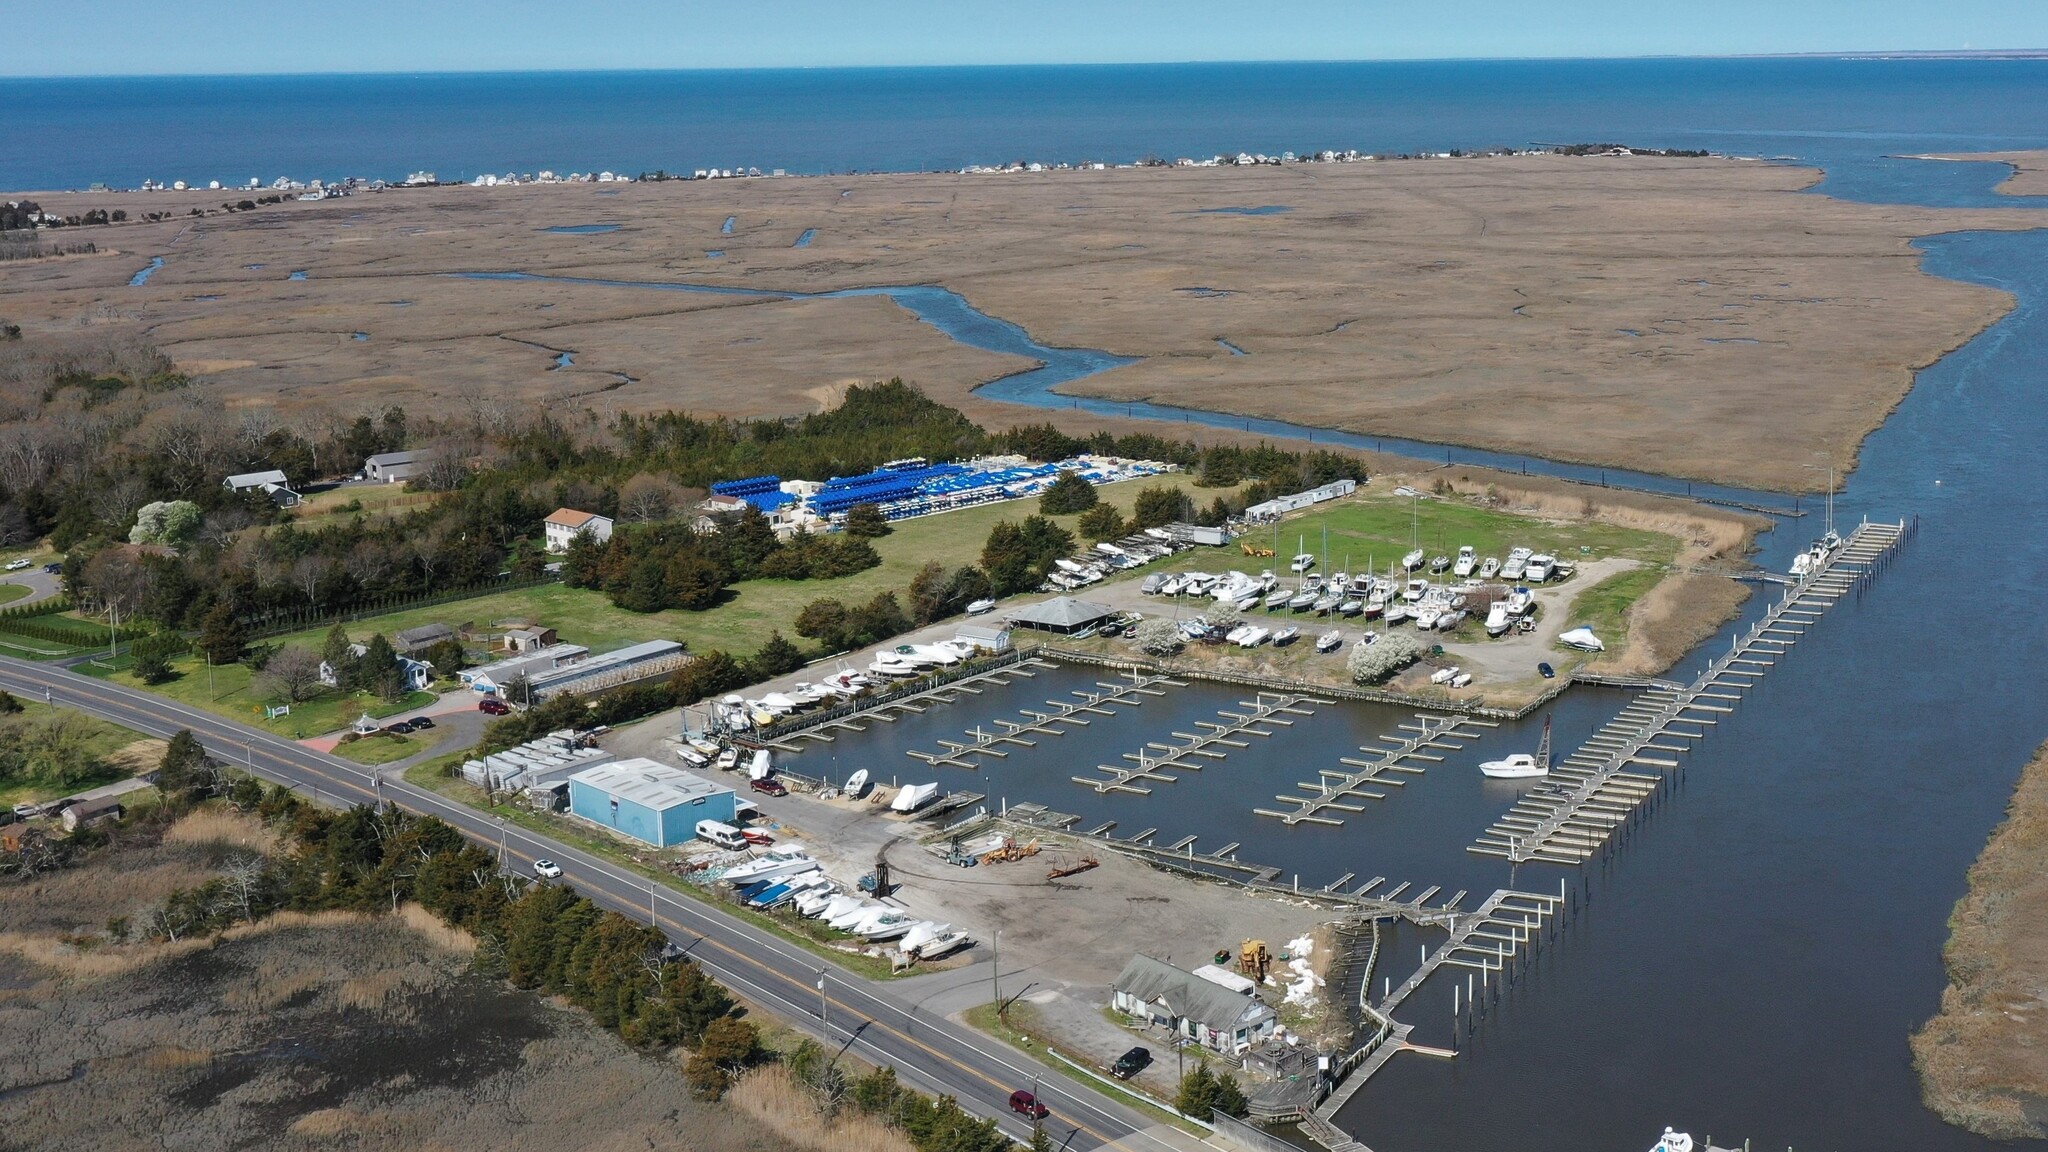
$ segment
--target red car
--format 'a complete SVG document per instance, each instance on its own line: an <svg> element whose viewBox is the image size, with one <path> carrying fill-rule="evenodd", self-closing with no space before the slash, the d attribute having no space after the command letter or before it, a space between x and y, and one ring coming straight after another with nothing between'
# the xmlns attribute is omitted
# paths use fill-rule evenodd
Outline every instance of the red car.
<svg viewBox="0 0 2048 1152"><path fill-rule="evenodd" d="M1034 1120L1041 1120L1049 1116L1049 1109L1037 1100L1033 1093L1023 1090L1017 1090L1010 1095L1009 1104L1012 1111Z"/></svg>
<svg viewBox="0 0 2048 1152"><path fill-rule="evenodd" d="M488 715L499 716L508 715L511 711L511 707L501 700L490 697L486 697L478 702L478 710Z"/></svg>
<svg viewBox="0 0 2048 1152"><path fill-rule="evenodd" d="M771 778L752 779L749 784L754 791L773 796L788 796L788 788L778 780Z"/></svg>

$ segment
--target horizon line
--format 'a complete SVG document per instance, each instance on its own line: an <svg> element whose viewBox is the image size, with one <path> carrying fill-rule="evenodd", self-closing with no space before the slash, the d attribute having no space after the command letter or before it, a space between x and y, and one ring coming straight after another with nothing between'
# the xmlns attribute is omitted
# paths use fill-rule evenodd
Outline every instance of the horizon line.
<svg viewBox="0 0 2048 1152"><path fill-rule="evenodd" d="M429 76L433 77L615 75L783 73L1029 69L1067 69L1265 65L1626 62L1631 61L1799 60L1803 59L1864 60L2048 60L2048 48L2009 48L2005 49L1877 49L1758 53L1651 53L1603 55L1461 56L1428 57L1266 58L1049 62L788 65L467 69L404 68L352 70L0 74L0 82L87 80L152 80Z"/></svg>

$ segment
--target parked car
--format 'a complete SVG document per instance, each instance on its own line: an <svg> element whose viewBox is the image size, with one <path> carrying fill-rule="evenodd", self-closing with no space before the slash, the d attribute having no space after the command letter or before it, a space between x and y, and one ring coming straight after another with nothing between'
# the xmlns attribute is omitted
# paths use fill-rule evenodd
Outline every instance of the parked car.
<svg viewBox="0 0 2048 1152"><path fill-rule="evenodd" d="M28 559L24 558L7 563L4 568L8 571L16 571L29 568L33 562Z"/></svg>
<svg viewBox="0 0 2048 1152"><path fill-rule="evenodd" d="M773 796L788 796L788 788L778 780L769 777L750 780L750 786L754 791Z"/></svg>
<svg viewBox="0 0 2048 1152"><path fill-rule="evenodd" d="M563 874L562 868L549 858L540 858L535 860L532 867L536 876L545 879L559 879Z"/></svg>
<svg viewBox="0 0 2048 1152"><path fill-rule="evenodd" d="M15 804L12 809L14 815L22 819L29 819L43 814L45 808L41 804L29 802Z"/></svg>
<svg viewBox="0 0 2048 1152"><path fill-rule="evenodd" d="M413 731L413 724L409 721L400 721L384 727L384 733L394 735L404 735Z"/></svg>
<svg viewBox="0 0 2048 1152"><path fill-rule="evenodd" d="M1146 1068L1152 1061L1150 1050L1142 1046L1132 1048L1117 1059L1112 1067L1112 1075L1121 1080L1128 1080Z"/></svg>
<svg viewBox="0 0 2048 1152"><path fill-rule="evenodd" d="M410 722L415 731L431 729L436 726L432 718L426 716L414 717Z"/></svg>
<svg viewBox="0 0 2048 1152"><path fill-rule="evenodd" d="M1034 1120L1044 1119L1050 1114L1049 1109L1040 1102L1031 1091L1017 1090L1010 1095L1009 1104L1012 1111Z"/></svg>
<svg viewBox="0 0 2048 1152"><path fill-rule="evenodd" d="M506 703L493 697L486 697L478 702L478 710L488 715L501 716L509 714L511 709Z"/></svg>
<svg viewBox="0 0 2048 1152"><path fill-rule="evenodd" d="M43 565L43 572L51 574L61 574L63 567L63 562L51 562Z"/></svg>
<svg viewBox="0 0 2048 1152"><path fill-rule="evenodd" d="M1546 679L1554 678L1556 673L1553 667L1547 662L1538 663L1537 669L1540 675Z"/></svg>

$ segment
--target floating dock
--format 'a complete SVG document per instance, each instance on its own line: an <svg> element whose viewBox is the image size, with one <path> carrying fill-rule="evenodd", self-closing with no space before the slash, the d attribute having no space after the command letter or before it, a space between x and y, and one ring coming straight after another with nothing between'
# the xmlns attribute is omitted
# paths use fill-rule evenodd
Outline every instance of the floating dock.
<svg viewBox="0 0 2048 1152"><path fill-rule="evenodd" d="M1329 701L1300 695L1259 693L1253 701L1239 701L1244 712L1219 711L1220 722L1196 722L1197 733L1172 732L1181 743L1151 742L1136 752L1122 754L1132 765L1097 765L1103 777L1072 776L1073 780L1100 793L1117 792L1148 796L1152 790L1136 781L1172 783L1177 778L1163 771L1168 768L1197 772L1203 765L1197 758L1219 760L1228 756L1228 750L1251 746L1238 736L1270 737L1273 733L1266 725L1290 726L1296 718L1314 715L1308 704L1327 705Z"/></svg>
<svg viewBox="0 0 2048 1152"><path fill-rule="evenodd" d="M1688 686L1664 685L1647 689L1551 771L1550 784L1522 798L1467 849L1471 852L1502 857L1514 862L1583 863L1604 848L1612 836L1665 781L1655 770L1678 767L1672 755L1684 753L1741 699L1841 597L1862 587L1906 539L1908 525L1862 523L1818 570L1790 587L1779 601Z"/></svg>
<svg viewBox="0 0 2048 1152"><path fill-rule="evenodd" d="M1019 709L1026 722L995 720L993 732L976 726L965 741L939 740L940 751L907 750L906 755L935 766L971 769L979 766L968 757L1005 757L1008 753L1003 746L1031 747L1036 745L1035 735L1064 735L1063 725L1086 726L1089 722L1086 715L1117 716L1113 706L1142 704L1146 697L1164 696L1166 687L1185 687L1187 682L1160 675L1146 675L1133 672L1129 681L1097 682L1095 690L1075 690L1071 701L1047 701L1047 711ZM1034 660L1038 664L1049 667L1045 662Z"/></svg>
<svg viewBox="0 0 2048 1152"><path fill-rule="evenodd" d="M867 730L862 721L893 721L905 713L922 713L931 705L955 703L965 695L980 695L983 684L1008 685L1017 677L1035 677L1034 668L1049 669L1057 666L1037 656L1024 655L987 671L972 673L940 685L866 705L857 701L810 716L800 716L775 727L762 739L738 741L748 747L767 747L793 753L803 750L794 742L801 739L830 744L835 738L832 732L845 731L859 733ZM786 725L800 725L795 730Z"/></svg>
<svg viewBox="0 0 2048 1152"><path fill-rule="evenodd" d="M1481 729L1498 726L1496 721L1417 713L1415 722L1399 725L1405 735L1382 737L1392 748L1361 747L1370 758L1340 758L1343 768L1322 770L1318 779L1295 785L1302 795L1280 794L1275 798L1290 808L1253 808L1255 814L1277 818L1289 826L1304 823L1341 827L1345 819L1327 813L1356 813L1364 810L1363 801L1384 799L1389 794L1374 789L1406 786L1402 775L1419 775L1425 770L1414 762L1431 763L1443 760L1427 749L1462 750L1464 741L1483 735Z"/></svg>

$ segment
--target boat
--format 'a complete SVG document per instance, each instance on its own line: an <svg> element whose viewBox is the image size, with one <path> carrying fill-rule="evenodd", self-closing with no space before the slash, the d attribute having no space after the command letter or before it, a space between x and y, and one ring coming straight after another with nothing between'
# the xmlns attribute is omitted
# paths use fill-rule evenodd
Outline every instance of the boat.
<svg viewBox="0 0 2048 1152"><path fill-rule="evenodd" d="M772 880L818 869L819 865L801 844L789 842L774 847L728 870L722 878L738 887L764 880Z"/></svg>
<svg viewBox="0 0 2048 1152"><path fill-rule="evenodd" d="M869 782L869 773L867 769L859 769L850 776L845 783L843 791L849 799L859 799L865 791Z"/></svg>
<svg viewBox="0 0 2048 1152"><path fill-rule="evenodd" d="M1165 596L1177 596L1183 591L1185 584L1185 578L1174 574L1161 583L1158 589L1158 594Z"/></svg>
<svg viewBox="0 0 2048 1152"><path fill-rule="evenodd" d="M1054 559L1054 565L1064 571L1077 575L1085 573L1087 569L1082 565L1072 560L1065 558Z"/></svg>
<svg viewBox="0 0 2048 1152"><path fill-rule="evenodd" d="M1399 601L1390 601L1384 609L1383 622L1390 626L1400 623L1409 619L1412 613L1410 607Z"/></svg>
<svg viewBox="0 0 2048 1152"><path fill-rule="evenodd" d="M1261 598L1258 594L1252 593L1246 595L1235 602L1235 607L1240 611L1249 611L1258 606Z"/></svg>
<svg viewBox="0 0 2048 1152"><path fill-rule="evenodd" d="M913 663L892 652L880 652L868 670L882 677L899 679L914 677L921 674L917 666Z"/></svg>
<svg viewBox="0 0 2048 1152"><path fill-rule="evenodd" d="M894 939L905 935L920 922L910 914L892 909L887 909L854 927L854 933L865 937L872 942Z"/></svg>
<svg viewBox="0 0 2048 1152"><path fill-rule="evenodd" d="M829 881L819 872L814 871L794 876L764 891L749 901L751 906L762 909L771 909L785 902L792 902L799 896L828 885Z"/></svg>
<svg viewBox="0 0 2048 1152"><path fill-rule="evenodd" d="M1406 554L1402 559L1401 568L1411 571L1422 565L1426 554L1423 549L1418 548Z"/></svg>
<svg viewBox="0 0 2048 1152"><path fill-rule="evenodd" d="M1450 681L1450 687L1454 689L1462 689L1470 686L1474 679L1473 674L1464 672L1461 672Z"/></svg>
<svg viewBox="0 0 2048 1152"><path fill-rule="evenodd" d="M716 757L720 751L719 745L700 736L691 736L686 739L686 743L697 752L707 757Z"/></svg>
<svg viewBox="0 0 2048 1152"><path fill-rule="evenodd" d="M1300 629L1295 626L1287 626L1274 633L1272 641L1276 647L1288 645L1300 635Z"/></svg>
<svg viewBox="0 0 2048 1152"><path fill-rule="evenodd" d="M842 894L828 883L811 889L796 897L792 902L799 915L809 918L815 917L834 902L842 898Z"/></svg>
<svg viewBox="0 0 2048 1152"><path fill-rule="evenodd" d="M1506 633L1513 625L1513 620L1509 613L1506 600L1502 599L1494 602L1489 609L1485 625L1485 629L1489 636L1498 637Z"/></svg>
<svg viewBox="0 0 2048 1152"><path fill-rule="evenodd" d="M1340 631L1334 629L1321 634L1318 638L1315 645L1317 653L1327 653L1333 651L1342 644L1342 635Z"/></svg>
<svg viewBox="0 0 2048 1152"><path fill-rule="evenodd" d="M1435 626L1438 631L1448 632L1453 630L1466 619L1467 613L1461 609L1453 608L1446 608L1439 617Z"/></svg>
<svg viewBox="0 0 2048 1152"><path fill-rule="evenodd" d="M779 715L785 715L800 710L805 702L786 694L780 693L768 693L762 697L761 704L769 710Z"/></svg>
<svg viewBox="0 0 2048 1152"><path fill-rule="evenodd" d="M1453 567L1453 574L1462 578L1472 576L1478 562L1475 548L1468 546L1461 546L1458 550L1457 557Z"/></svg>
<svg viewBox="0 0 2048 1152"><path fill-rule="evenodd" d="M972 601L966 606L965 613L970 616L984 614L992 610L996 604L996 600L984 598Z"/></svg>
<svg viewBox="0 0 2048 1152"><path fill-rule="evenodd" d="M906 785L900 789L890 804L891 810L901 813L912 813L938 796L938 783L931 783Z"/></svg>
<svg viewBox="0 0 2048 1152"><path fill-rule="evenodd" d="M1337 610L1339 614L1348 618L1359 616L1364 610L1364 602L1354 599L1344 601L1338 605Z"/></svg>
<svg viewBox="0 0 2048 1152"><path fill-rule="evenodd" d="M777 713L758 702L749 705L747 716L755 727L766 727L773 723L777 717Z"/></svg>
<svg viewBox="0 0 2048 1152"><path fill-rule="evenodd" d="M1519 586L1514 588L1504 602L1509 617L1518 618L1528 613L1534 604L1533 594L1528 588Z"/></svg>
<svg viewBox="0 0 2048 1152"><path fill-rule="evenodd" d="M1502 565L1500 559L1493 557L1488 557L1481 565L1478 572L1479 578L1483 580L1491 580L1501 572Z"/></svg>
<svg viewBox="0 0 2048 1152"><path fill-rule="evenodd" d="M1695 1143L1689 1134L1677 1132L1667 1126L1657 1145L1652 1148L1649 1152L1694 1152Z"/></svg>
<svg viewBox="0 0 2048 1152"><path fill-rule="evenodd" d="M959 652L948 645L940 644L931 645L911 645L915 658L939 666L949 666L960 663L962 658Z"/></svg>
<svg viewBox="0 0 2048 1152"><path fill-rule="evenodd" d="M1551 764L1551 717L1546 714L1538 748L1535 754L1519 753L1512 754L1505 759L1485 762L1480 765L1482 774L1490 778L1509 779L1540 778L1549 775Z"/></svg>
<svg viewBox="0 0 2048 1152"><path fill-rule="evenodd" d="M1429 562L1429 571L1435 574L1441 574L1450 568L1452 562L1449 556L1440 554L1432 558Z"/></svg>
<svg viewBox="0 0 2048 1152"><path fill-rule="evenodd" d="M1433 630L1443 614L1443 610L1440 605L1426 601L1416 606L1413 611L1415 625L1420 630Z"/></svg>
<svg viewBox="0 0 2048 1152"><path fill-rule="evenodd" d="M1299 611L1309 608L1314 604L1318 597L1317 591L1310 589L1306 589L1292 595L1287 602L1287 607L1292 610Z"/></svg>
<svg viewBox="0 0 2048 1152"><path fill-rule="evenodd" d="M1407 581L1401 592L1402 599L1412 604L1422 600L1431 587L1427 579L1415 578Z"/></svg>
<svg viewBox="0 0 2048 1152"><path fill-rule="evenodd" d="M966 933L955 931L941 935L918 950L919 958L925 960L938 959L972 943L972 939Z"/></svg>
<svg viewBox="0 0 2048 1152"><path fill-rule="evenodd" d="M677 744L672 747L678 758L693 767L704 767L710 760L687 744Z"/></svg>
<svg viewBox="0 0 2048 1152"><path fill-rule="evenodd" d="M1238 646L1245 648L1253 648L1264 642L1271 635L1268 629L1261 627L1253 626L1241 637L1237 641Z"/></svg>
<svg viewBox="0 0 2048 1152"><path fill-rule="evenodd" d="M1228 631L1224 637L1225 642L1233 644L1239 644L1245 635L1252 631L1253 626L1249 624L1242 624Z"/></svg>
<svg viewBox="0 0 2048 1152"><path fill-rule="evenodd" d="M1604 652L1604 645L1588 627L1579 627L1558 635L1558 642L1581 651L1594 652Z"/></svg>
<svg viewBox="0 0 2048 1152"><path fill-rule="evenodd" d="M1263 605L1266 609L1270 610L1287 604L1294 594L1291 590L1280 589L1269 593L1264 597Z"/></svg>
<svg viewBox="0 0 2048 1152"><path fill-rule="evenodd" d="M737 749L729 747L720 752L715 762L717 768L728 771L736 769L739 754Z"/></svg>
<svg viewBox="0 0 2048 1152"><path fill-rule="evenodd" d="M889 909L885 905L862 899L851 908L828 919L827 923L832 928L847 931L863 921Z"/></svg>
<svg viewBox="0 0 2048 1152"><path fill-rule="evenodd" d="M1297 573L1303 573L1314 567L1317 562L1316 558L1313 554L1301 553L1293 557L1290 563L1290 571Z"/></svg>
<svg viewBox="0 0 2048 1152"><path fill-rule="evenodd" d="M1531 549L1517 547L1510 552L1506 562L1501 569L1499 575L1508 581L1518 581L1524 578L1527 564L1532 555Z"/></svg>
<svg viewBox="0 0 2048 1152"><path fill-rule="evenodd" d="M816 919L829 920L846 914L862 906L866 901L860 896L842 893L836 895L821 908L806 915Z"/></svg>
<svg viewBox="0 0 2048 1152"><path fill-rule="evenodd" d="M1531 556L1525 568L1525 578L1532 583L1543 583L1550 579L1556 565L1556 558L1548 554L1537 554Z"/></svg>
<svg viewBox="0 0 2048 1152"><path fill-rule="evenodd" d="M1341 602L1341 596L1332 594L1319 597L1312 606L1314 611L1318 614L1327 614L1334 610Z"/></svg>
<svg viewBox="0 0 2048 1152"><path fill-rule="evenodd" d="M906 953L916 951L951 930L950 923L937 923L930 921L921 921L910 928L903 937L899 946Z"/></svg>
<svg viewBox="0 0 2048 1152"><path fill-rule="evenodd" d="M1430 682L1434 685L1442 685L1447 684L1458 675L1461 670L1456 665L1436 670L1430 675Z"/></svg>
<svg viewBox="0 0 2048 1152"><path fill-rule="evenodd" d="M1813 564L1811 552L1801 552L1794 557L1789 569L1789 574L1796 578L1804 578L1812 568Z"/></svg>
<svg viewBox="0 0 2048 1152"><path fill-rule="evenodd" d="M1387 606L1387 596L1383 590L1375 588L1365 601L1364 614L1368 619L1382 615L1385 611Z"/></svg>
<svg viewBox="0 0 2048 1152"><path fill-rule="evenodd" d="M750 761L748 773L750 780L762 780L772 775L773 769L771 756L768 750L764 748L756 751Z"/></svg>

